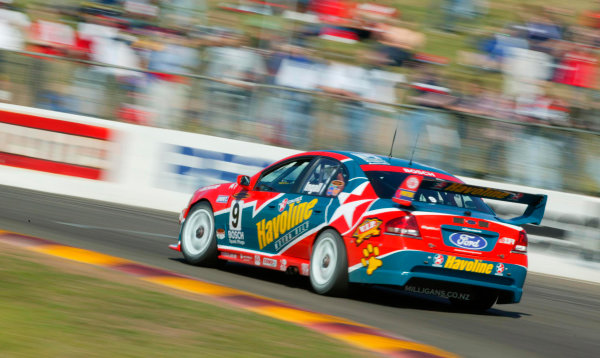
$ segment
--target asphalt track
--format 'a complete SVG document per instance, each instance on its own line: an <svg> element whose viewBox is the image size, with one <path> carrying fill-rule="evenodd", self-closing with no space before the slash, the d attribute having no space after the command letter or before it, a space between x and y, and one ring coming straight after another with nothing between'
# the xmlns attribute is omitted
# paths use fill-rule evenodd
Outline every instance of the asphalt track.
<svg viewBox="0 0 600 358"><path fill-rule="evenodd" d="M288 302L303 308L341 317L369 325L468 357L596 357L600 351L600 285L533 274L528 275L522 303L514 305L498 305L482 314L458 312L442 300L431 299L379 287L362 289L348 298L335 298L319 296L310 291L308 279L288 276L283 273L241 265L231 264L220 270L189 266L182 261L180 254L167 248L168 244L175 242L178 227L176 214L143 209L0 186L0 229L40 237L61 243L120 257Z"/></svg>

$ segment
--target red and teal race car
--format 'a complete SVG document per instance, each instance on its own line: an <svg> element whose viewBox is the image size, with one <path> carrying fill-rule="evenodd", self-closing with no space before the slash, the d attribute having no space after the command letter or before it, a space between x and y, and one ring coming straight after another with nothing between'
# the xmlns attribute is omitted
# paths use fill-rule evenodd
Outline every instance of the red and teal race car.
<svg viewBox="0 0 600 358"><path fill-rule="evenodd" d="M527 270L527 234L519 225L528 223L540 224L548 197L544 196L469 185L444 171L405 160L370 154L334 151L319 151L297 154L277 162L253 176L239 176L236 183L219 184L198 189L180 216L181 229L178 244L171 247L182 252L186 262L196 265L214 265L223 260L231 261L309 276L312 287L319 294L342 295L351 283L391 285L413 292L441 296L459 306L486 309L497 303L516 303L520 301ZM527 205L523 215L512 219L500 219L482 199L499 200Z"/></svg>

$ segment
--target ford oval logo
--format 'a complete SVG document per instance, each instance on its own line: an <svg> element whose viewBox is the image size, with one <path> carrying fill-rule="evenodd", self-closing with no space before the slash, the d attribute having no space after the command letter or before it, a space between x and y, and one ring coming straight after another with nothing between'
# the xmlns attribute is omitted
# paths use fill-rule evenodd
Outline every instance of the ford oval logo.
<svg viewBox="0 0 600 358"><path fill-rule="evenodd" d="M476 250L480 250L484 249L487 245L487 241L483 237L476 235L468 233L452 233L449 238L452 243L458 247L466 249Z"/></svg>

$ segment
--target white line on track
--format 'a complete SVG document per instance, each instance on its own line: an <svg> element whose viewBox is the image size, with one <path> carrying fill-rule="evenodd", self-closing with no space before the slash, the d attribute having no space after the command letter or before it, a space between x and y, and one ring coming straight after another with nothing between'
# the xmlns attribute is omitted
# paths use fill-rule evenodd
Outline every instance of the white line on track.
<svg viewBox="0 0 600 358"><path fill-rule="evenodd" d="M60 221L53 221L56 223L63 225L80 228L86 229L105 230L119 233L134 234L163 238L175 239L178 237L175 235L169 235L153 233L133 230L117 229L109 227L105 227L81 224L64 222Z"/></svg>

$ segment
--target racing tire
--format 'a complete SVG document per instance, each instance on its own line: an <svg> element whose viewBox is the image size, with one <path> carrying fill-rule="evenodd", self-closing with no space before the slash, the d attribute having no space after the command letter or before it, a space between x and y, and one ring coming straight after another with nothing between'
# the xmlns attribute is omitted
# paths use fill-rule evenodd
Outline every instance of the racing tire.
<svg viewBox="0 0 600 358"><path fill-rule="evenodd" d="M219 264L218 255L217 242L215 234L215 230L214 215L211 206L204 201L193 206L188 214L181 231L181 251L186 262L193 265L209 267L215 267Z"/></svg>
<svg viewBox="0 0 600 358"><path fill-rule="evenodd" d="M468 311L485 311L491 308L496 302L498 298L498 294L494 292L480 291L473 294L471 300L463 300L455 298L449 298L451 304L458 309Z"/></svg>
<svg viewBox="0 0 600 358"><path fill-rule="evenodd" d="M316 240L312 250L309 273L311 286L315 292L322 295L335 296L343 296L347 294L348 290L348 260L345 246L342 238L335 230L329 229L321 233Z"/></svg>

